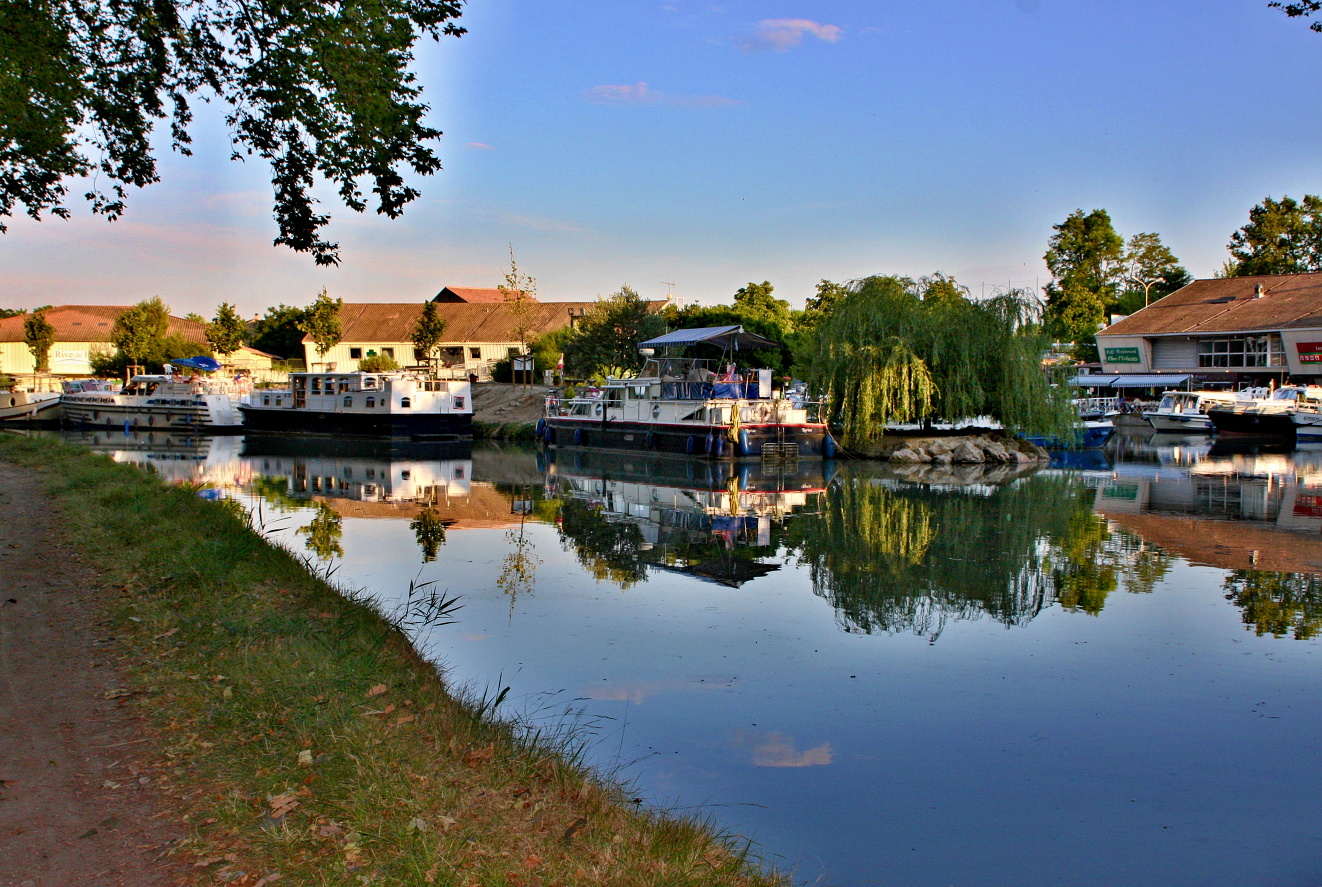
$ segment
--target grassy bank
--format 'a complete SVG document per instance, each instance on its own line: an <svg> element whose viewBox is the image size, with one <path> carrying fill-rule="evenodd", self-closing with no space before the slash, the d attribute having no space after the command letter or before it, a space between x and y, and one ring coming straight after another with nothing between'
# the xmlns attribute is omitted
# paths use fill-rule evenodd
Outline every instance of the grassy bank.
<svg viewBox="0 0 1322 887"><path fill-rule="evenodd" d="M778 883L755 870L735 843L715 837L701 823L637 810L619 789L591 778L561 748L547 747L492 719L482 705L454 699L433 667L410 648L397 623L312 577L298 559L252 533L240 509L198 498L192 488L166 488L139 471L57 442L0 435L0 456L41 474L82 554L113 590L108 607L127 698L157 739L149 776L171 799L193 835L185 849L199 883L280 884L521 885L587 884L656 885L755 885ZM414 617L443 616L445 606L421 590Z"/></svg>
<svg viewBox="0 0 1322 887"><path fill-rule="evenodd" d="M475 440L498 440L528 442L536 441L535 428L535 423L525 422L488 422L473 420L473 435Z"/></svg>

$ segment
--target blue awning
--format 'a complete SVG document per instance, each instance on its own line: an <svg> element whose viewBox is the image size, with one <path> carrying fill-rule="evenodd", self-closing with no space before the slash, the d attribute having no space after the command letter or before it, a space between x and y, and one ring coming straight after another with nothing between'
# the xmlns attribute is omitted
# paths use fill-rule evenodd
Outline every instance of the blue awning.
<svg viewBox="0 0 1322 887"><path fill-rule="evenodd" d="M1069 380L1070 385L1078 387L1108 387L1120 376L1116 375L1096 374L1082 374L1074 377Z"/></svg>
<svg viewBox="0 0 1322 887"><path fill-rule="evenodd" d="M777 343L758 335L745 331L741 325L678 330L640 343L640 347L655 347L671 345L711 344L728 349L777 347Z"/></svg>
<svg viewBox="0 0 1322 887"><path fill-rule="evenodd" d="M168 362L175 366L202 370L208 372L215 372L221 369L221 364L211 357L199 355L189 358L183 358L173 359Z"/></svg>
<svg viewBox="0 0 1322 887"><path fill-rule="evenodd" d="M1193 377L1188 374L1126 374L1118 377L1110 386L1114 388L1154 388L1159 387L1172 388L1182 385Z"/></svg>

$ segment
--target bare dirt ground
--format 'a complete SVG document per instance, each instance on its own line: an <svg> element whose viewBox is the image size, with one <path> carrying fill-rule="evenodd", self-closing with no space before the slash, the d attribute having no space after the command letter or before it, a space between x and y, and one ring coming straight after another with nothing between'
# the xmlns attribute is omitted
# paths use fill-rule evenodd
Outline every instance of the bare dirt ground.
<svg viewBox="0 0 1322 887"><path fill-rule="evenodd" d="M480 423L495 424L535 423L543 414L545 396L557 390L543 386L529 386L490 382L473 385L474 419Z"/></svg>
<svg viewBox="0 0 1322 887"><path fill-rule="evenodd" d="M0 462L0 887L153 887L181 883L183 872L165 856L185 834L147 775L153 745L121 690L114 639L100 612L109 592L99 589L96 575L79 561L75 544L62 536L60 518L35 477L10 463Z"/></svg>

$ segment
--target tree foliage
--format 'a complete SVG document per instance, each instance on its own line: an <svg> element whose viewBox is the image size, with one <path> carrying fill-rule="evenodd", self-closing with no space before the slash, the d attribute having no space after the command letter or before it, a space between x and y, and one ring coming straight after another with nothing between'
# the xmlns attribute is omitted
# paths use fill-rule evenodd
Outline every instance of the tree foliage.
<svg viewBox="0 0 1322 887"><path fill-rule="evenodd" d="M620 291L605 299L599 299L576 324L572 334L564 344L566 374L578 378L589 378L601 375L634 373L642 367L643 358L639 352L639 343L665 333L665 323L631 287L624 285Z"/></svg>
<svg viewBox="0 0 1322 887"><path fill-rule="evenodd" d="M402 178L405 171L427 176L441 167L429 144L441 134L422 122L427 109L411 68L415 41L421 36L459 35L460 0L384 0L378 3L281 4L267 0L129 0L117 3L46 2L0 4L0 218L20 207L33 218L70 216L65 202L72 179L91 178L91 209L113 220L124 213L128 186L141 187L159 180L151 138L158 122L168 120L172 148L189 155L192 101L217 99L224 107L235 159L255 155L270 163L279 243L312 254L318 265L338 263L338 245L321 237L330 216L318 212L311 190L319 177L329 181L349 209L365 211L364 182L370 181L377 212L395 218L419 193Z"/></svg>
<svg viewBox="0 0 1322 887"><path fill-rule="evenodd" d="M36 372L49 372L49 352L55 341L55 328L45 317L41 311L37 311L24 319L24 340L34 359Z"/></svg>
<svg viewBox="0 0 1322 887"><path fill-rule="evenodd" d="M1083 344L1095 343L1095 333L1106 317L1106 305L1116 298L1118 272L1122 268L1124 240L1115 230L1108 213L1100 208L1086 214L1079 208L1052 229L1056 232L1050 239L1044 259L1054 279L1046 287L1047 301L1044 319L1049 333L1058 340Z"/></svg>
<svg viewBox="0 0 1322 887"><path fill-rule="evenodd" d="M401 369L398 363L391 355L374 353L366 356L358 361L358 369L363 372L375 373L395 371Z"/></svg>
<svg viewBox="0 0 1322 887"><path fill-rule="evenodd" d="M1288 17L1308 17L1317 12L1322 11L1322 2L1318 0L1301 0L1297 2L1286 3L1275 0L1267 5L1273 8L1280 8ZM1322 33L1322 22L1314 21L1309 26L1311 30Z"/></svg>
<svg viewBox="0 0 1322 887"><path fill-rule="evenodd" d="M312 338L319 358L321 358L340 341L342 333L340 313L344 301L339 298L331 299L324 287L297 326L301 331Z"/></svg>
<svg viewBox="0 0 1322 887"><path fill-rule="evenodd" d="M528 341L530 330L530 313L536 301L536 281L532 276L519 273L511 243L510 248L510 269L504 276L505 283L498 287L503 296L505 309L513 320L513 331L520 344L520 354L526 354L528 350Z"/></svg>
<svg viewBox="0 0 1322 887"><path fill-rule="evenodd" d="M774 288L768 281L759 284L750 282L735 293L734 300L735 307L743 316L761 318L779 326L787 334L793 327L790 305L787 301L772 297Z"/></svg>
<svg viewBox="0 0 1322 887"><path fill-rule="evenodd" d="M208 343L217 354L228 356L238 350L243 344L248 332L247 326L234 305L224 301L218 308L214 319L207 325L205 334Z"/></svg>
<svg viewBox="0 0 1322 887"><path fill-rule="evenodd" d="M844 444L856 444L879 437L888 423L992 417L1012 430L1063 433L1072 423L1067 389L1052 387L1041 366L1041 356L1049 343L1036 320L1035 305L1025 292L1011 291L976 303L948 278L938 276L917 281L894 277L872 277L854 283L832 313L803 339L803 377L825 397L829 420L842 426Z"/></svg>
<svg viewBox="0 0 1322 887"><path fill-rule="evenodd" d="M1231 259L1225 270L1225 276L1245 276L1302 273L1322 270L1322 197L1306 194L1301 202L1286 196L1278 201L1268 197L1249 211L1249 222L1231 235L1228 247Z"/></svg>
<svg viewBox="0 0 1322 887"><path fill-rule="evenodd" d="M423 311L415 325L412 334L412 342L416 351L429 366L434 363L437 351L443 339L446 326L446 321L438 315L436 303L429 300L423 305Z"/></svg>
<svg viewBox="0 0 1322 887"><path fill-rule="evenodd" d="M300 326L307 317L308 309L281 304L275 307L268 308L266 314L255 323L250 343L252 347L282 358L303 357L302 340L305 334Z"/></svg>
<svg viewBox="0 0 1322 887"><path fill-rule="evenodd" d="M117 317L112 327L110 338L120 352L138 364L144 362L164 338L167 332L170 318L168 306L158 297L153 297L130 308Z"/></svg>
<svg viewBox="0 0 1322 887"><path fill-rule="evenodd" d="M762 348L740 352L739 359L742 365L750 367L769 367L778 375L787 373L793 361L793 337L781 323L762 313L749 313L737 304L711 306L689 305L680 310L668 305L663 315L668 325L676 329L712 327L739 325L749 332L762 336L778 344L776 348ZM716 360L722 356L722 348L712 345L696 345L690 347L688 352L692 357Z"/></svg>
<svg viewBox="0 0 1322 887"><path fill-rule="evenodd" d="M1140 233L1132 236L1126 245L1123 259L1124 279L1122 283L1123 288L1114 306L1110 306L1116 313L1130 314L1188 284L1193 279L1156 233Z"/></svg>

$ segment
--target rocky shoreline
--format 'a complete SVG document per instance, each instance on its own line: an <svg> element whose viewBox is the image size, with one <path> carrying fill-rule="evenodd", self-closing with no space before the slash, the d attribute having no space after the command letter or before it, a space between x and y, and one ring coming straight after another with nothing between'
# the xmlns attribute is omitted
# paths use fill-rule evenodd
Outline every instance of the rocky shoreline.
<svg viewBox="0 0 1322 887"><path fill-rule="evenodd" d="M879 459L902 464L965 465L986 464L1013 465L1032 465L1049 461L1049 454L1045 449L1023 439L998 433L922 437L912 436L887 436L864 448L850 453L861 458Z"/></svg>

